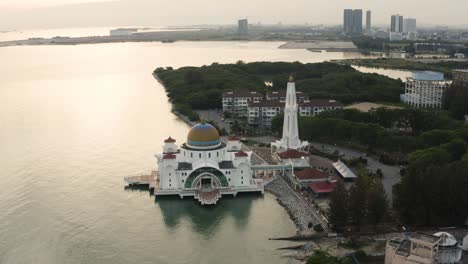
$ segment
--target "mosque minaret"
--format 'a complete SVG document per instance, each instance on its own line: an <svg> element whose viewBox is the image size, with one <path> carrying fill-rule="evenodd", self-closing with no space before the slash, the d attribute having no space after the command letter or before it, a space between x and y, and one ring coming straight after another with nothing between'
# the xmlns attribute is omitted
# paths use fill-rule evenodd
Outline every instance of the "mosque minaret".
<svg viewBox="0 0 468 264"><path fill-rule="evenodd" d="M295 82L293 76L290 76L287 86L286 100L285 102L284 117L282 139L271 144L273 149L274 147L278 152L285 151L289 149L297 150L306 147L308 144L308 142L299 140L298 119L298 106L297 102L296 93Z"/></svg>

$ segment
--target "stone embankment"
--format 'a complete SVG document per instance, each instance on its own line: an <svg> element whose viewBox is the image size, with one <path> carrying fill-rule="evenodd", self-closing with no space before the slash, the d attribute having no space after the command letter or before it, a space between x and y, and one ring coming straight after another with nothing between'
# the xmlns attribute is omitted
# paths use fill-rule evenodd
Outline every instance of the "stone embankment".
<svg viewBox="0 0 468 264"><path fill-rule="evenodd" d="M279 203L286 208L291 218L295 223L300 232L303 232L307 230L316 223L316 221L307 209L303 205L295 195L291 191L284 181L279 178L277 178L265 186L265 190L266 190L272 193L276 196Z"/></svg>

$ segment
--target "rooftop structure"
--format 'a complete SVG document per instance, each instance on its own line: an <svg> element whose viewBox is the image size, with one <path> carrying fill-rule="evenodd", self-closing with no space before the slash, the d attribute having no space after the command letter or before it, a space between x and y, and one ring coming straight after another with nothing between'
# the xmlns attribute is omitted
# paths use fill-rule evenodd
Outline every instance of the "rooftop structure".
<svg viewBox="0 0 468 264"><path fill-rule="evenodd" d="M343 179L348 180L353 180L357 178L357 176L340 160L336 161L338 162L333 163L334 168L336 169L343 178Z"/></svg>
<svg viewBox="0 0 468 264"><path fill-rule="evenodd" d="M440 232L433 235L417 232L408 237L393 239L387 242L386 251L385 264L417 264L459 263L462 255L462 251L454 237L450 233Z"/></svg>

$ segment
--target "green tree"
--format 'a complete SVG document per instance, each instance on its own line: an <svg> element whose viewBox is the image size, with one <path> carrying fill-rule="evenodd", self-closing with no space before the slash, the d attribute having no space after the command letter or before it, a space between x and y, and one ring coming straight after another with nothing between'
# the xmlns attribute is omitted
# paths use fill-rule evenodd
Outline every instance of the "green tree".
<svg viewBox="0 0 468 264"><path fill-rule="evenodd" d="M368 197L367 205L368 215L369 222L375 225L382 221L387 214L388 208L388 199L382 184L379 180L378 182L374 184L369 192Z"/></svg>
<svg viewBox="0 0 468 264"><path fill-rule="evenodd" d="M328 252L322 251L317 251L307 260L307 264L350 264L353 262L348 258L341 258L332 256L327 253Z"/></svg>
<svg viewBox="0 0 468 264"><path fill-rule="evenodd" d="M368 178L367 174L361 174L356 181L356 183L352 186L350 190L349 203L349 208L348 206L349 211L350 221L355 225L360 225L364 223L367 213L367 197L369 186L367 179Z"/></svg>
<svg viewBox="0 0 468 264"><path fill-rule="evenodd" d="M335 229L339 229L343 227L347 224L348 214L348 202L349 194L342 181L338 181L337 185L333 191L330 196L330 201L329 222Z"/></svg>
<svg viewBox="0 0 468 264"><path fill-rule="evenodd" d="M234 121L231 127L231 131L235 134L238 134L239 135L243 133L243 129L241 125L238 121L239 120L234 120Z"/></svg>
<svg viewBox="0 0 468 264"><path fill-rule="evenodd" d="M189 84L199 84L203 83L203 74L200 72L196 70L190 70L185 73L184 78L185 82Z"/></svg>
<svg viewBox="0 0 468 264"><path fill-rule="evenodd" d="M282 113L278 114L272 119L271 129L273 133L274 134L278 135L282 135L283 124L284 118L284 114Z"/></svg>

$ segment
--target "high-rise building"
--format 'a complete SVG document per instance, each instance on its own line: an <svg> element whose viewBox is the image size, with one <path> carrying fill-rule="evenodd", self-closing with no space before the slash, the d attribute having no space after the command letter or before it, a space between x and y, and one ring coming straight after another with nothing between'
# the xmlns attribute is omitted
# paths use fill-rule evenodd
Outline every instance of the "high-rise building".
<svg viewBox="0 0 468 264"><path fill-rule="evenodd" d="M238 21L238 32L240 36L247 36L248 34L248 20L246 19L242 19Z"/></svg>
<svg viewBox="0 0 468 264"><path fill-rule="evenodd" d="M403 16L396 14L398 15L392 15L391 18L391 24L390 41L401 41L403 38L403 29L404 21Z"/></svg>
<svg viewBox="0 0 468 264"><path fill-rule="evenodd" d="M408 18L404 19L404 30L402 30L406 33L413 32L417 32L417 26L416 19L412 18Z"/></svg>
<svg viewBox="0 0 468 264"><path fill-rule="evenodd" d="M362 33L363 17L363 13L361 9L357 9L353 10L353 33L358 34Z"/></svg>
<svg viewBox="0 0 468 264"><path fill-rule="evenodd" d="M360 9L354 9L356 10L349 9L345 9L344 12L344 17L343 28L345 33L348 34L361 34L362 32L362 20L363 22L362 15L362 10Z"/></svg>
<svg viewBox="0 0 468 264"><path fill-rule="evenodd" d="M343 28L345 33L352 33L353 25L353 10L351 9L345 9L344 12L344 17Z"/></svg>
<svg viewBox="0 0 468 264"><path fill-rule="evenodd" d="M403 28L404 22L403 16L396 14L398 15L392 15L391 20L391 32L403 32Z"/></svg>
<svg viewBox="0 0 468 264"><path fill-rule="evenodd" d="M371 29L372 25L371 22L372 24L371 17L371 11L369 10L367 10L366 15L366 30L368 33Z"/></svg>

